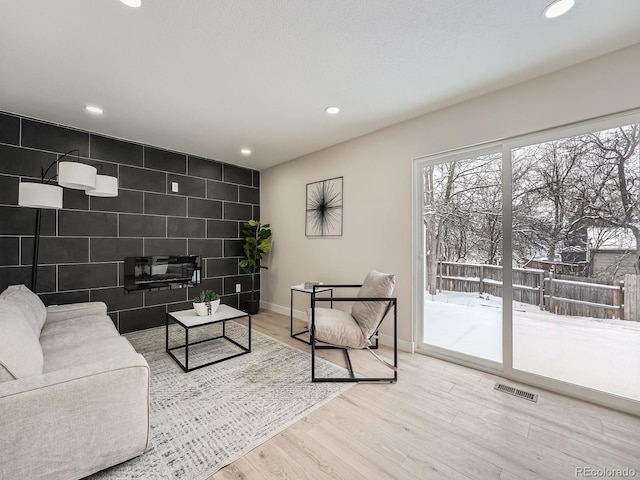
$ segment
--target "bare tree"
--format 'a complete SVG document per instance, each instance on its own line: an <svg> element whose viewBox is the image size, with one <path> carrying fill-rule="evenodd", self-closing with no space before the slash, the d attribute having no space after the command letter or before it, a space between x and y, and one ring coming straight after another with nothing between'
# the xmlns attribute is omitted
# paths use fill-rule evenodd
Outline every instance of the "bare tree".
<svg viewBox="0 0 640 480"><path fill-rule="evenodd" d="M500 155L496 154L430 166L424 169L423 175L424 197L424 210L427 288L430 294L436 294L437 267L440 260L457 261L466 260L483 263L497 263L501 257L502 241L502 229L501 225L502 203Z"/></svg>
<svg viewBox="0 0 640 480"><path fill-rule="evenodd" d="M598 225L617 228L625 228L631 231L635 239L636 249L640 246L640 212L638 203L640 199L640 155L639 151L640 135L640 124L634 124L596 133L589 135L588 143L591 149L594 168L607 172L607 176L597 186L598 190L594 193L594 201L586 214Z"/></svg>
<svg viewBox="0 0 640 480"><path fill-rule="evenodd" d="M519 183L514 185L514 197L524 202L514 209L514 216L519 216L517 224L528 227L523 232L529 244L537 245L539 249L543 249L548 261L555 261L558 246L570 237L580 225L575 223L575 219L584 216L585 203L580 192L581 179L586 165L586 146L584 137L572 137L519 148L513 151L514 164L520 164L516 169L520 174Z"/></svg>

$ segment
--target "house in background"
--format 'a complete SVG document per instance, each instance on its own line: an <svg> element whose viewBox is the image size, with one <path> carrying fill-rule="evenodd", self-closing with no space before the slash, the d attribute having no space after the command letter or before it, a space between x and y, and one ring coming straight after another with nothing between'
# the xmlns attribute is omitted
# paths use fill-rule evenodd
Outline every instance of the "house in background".
<svg viewBox="0 0 640 480"><path fill-rule="evenodd" d="M629 228L589 228L588 233L588 247L589 268L590 276L598 278L611 278L617 280L623 280L625 275L640 275L640 259L635 238Z"/></svg>

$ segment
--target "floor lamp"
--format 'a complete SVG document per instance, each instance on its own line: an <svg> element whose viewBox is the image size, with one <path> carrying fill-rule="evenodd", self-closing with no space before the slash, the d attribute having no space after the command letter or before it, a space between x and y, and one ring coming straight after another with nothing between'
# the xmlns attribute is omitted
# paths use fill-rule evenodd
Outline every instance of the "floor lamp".
<svg viewBox="0 0 640 480"><path fill-rule="evenodd" d="M43 167L40 182L19 182L18 206L37 208L36 213L31 282L31 290L35 293L36 289L41 220L41 209L60 209L63 205L63 187L82 190L89 196L114 197L118 195L118 179L112 176L98 175L96 167L79 162L79 149L74 149L64 154L52 162L45 171ZM48 178L49 173L56 164L58 165L58 175L53 174ZM75 161L61 161L65 158L75 153ZM57 185L50 183L57 178Z"/></svg>

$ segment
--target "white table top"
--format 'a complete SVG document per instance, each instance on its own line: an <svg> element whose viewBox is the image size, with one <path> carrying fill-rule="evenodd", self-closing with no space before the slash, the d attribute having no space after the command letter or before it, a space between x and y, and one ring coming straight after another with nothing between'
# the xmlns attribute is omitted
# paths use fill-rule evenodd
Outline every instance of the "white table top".
<svg viewBox="0 0 640 480"><path fill-rule="evenodd" d="M220 304L216 312L208 316L198 316L194 309L171 312L168 313L182 325L186 327L193 327L202 325L212 323L239 318L248 317L247 313L224 304Z"/></svg>
<svg viewBox="0 0 640 480"><path fill-rule="evenodd" d="M308 289L304 288L304 283L296 285L290 287L293 290L309 293L313 293L313 289L311 288ZM331 290L331 288L326 287L322 287L322 285L317 285L316 292L316 293L319 292Z"/></svg>

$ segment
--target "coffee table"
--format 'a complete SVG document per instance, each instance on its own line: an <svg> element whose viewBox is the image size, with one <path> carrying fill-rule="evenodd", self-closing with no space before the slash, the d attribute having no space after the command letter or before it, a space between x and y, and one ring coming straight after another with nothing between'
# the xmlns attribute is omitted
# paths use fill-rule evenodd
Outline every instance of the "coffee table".
<svg viewBox="0 0 640 480"><path fill-rule="evenodd" d="M221 304L213 315L206 316L198 316L194 309L171 312L166 313L166 351L178 364L185 372L187 372L237 357L251 352L251 315L245 312L226 305ZM238 347L241 351L210 362L192 367L189 367L189 347L194 345L215 341L226 341ZM242 345L226 335L226 321L239 319L248 317L248 346ZM211 325L217 323L222 323L222 334L214 337L189 343L189 333L191 329ZM171 319L185 330L185 344L169 348L169 325ZM172 352L179 349L184 349L184 363Z"/></svg>

